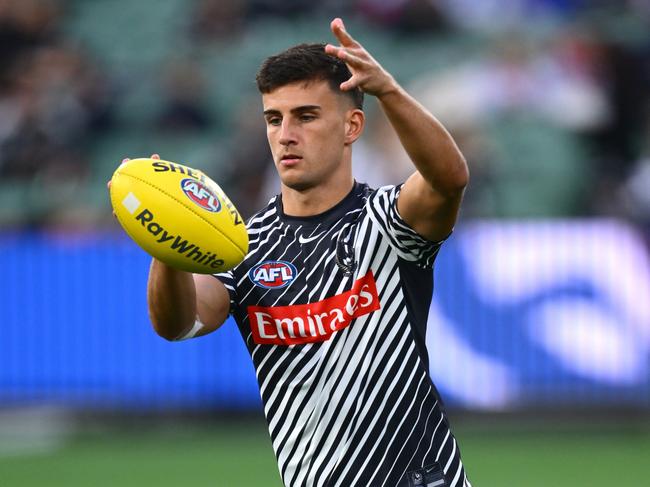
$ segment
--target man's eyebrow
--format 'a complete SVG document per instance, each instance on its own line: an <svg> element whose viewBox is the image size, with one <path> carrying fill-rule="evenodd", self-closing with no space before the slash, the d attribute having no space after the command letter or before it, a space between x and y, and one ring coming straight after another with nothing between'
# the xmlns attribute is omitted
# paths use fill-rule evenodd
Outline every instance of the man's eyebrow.
<svg viewBox="0 0 650 487"><path fill-rule="evenodd" d="M314 111L319 110L322 108L318 105L303 105L305 106L300 106L295 108L291 110L291 113L299 113L309 111Z"/></svg>
<svg viewBox="0 0 650 487"><path fill-rule="evenodd" d="M297 107L290 110L290 112L295 114L298 113L302 113L308 111L314 111L321 110L321 106L317 105L305 105ZM282 113L276 109L268 109L263 112L264 116L275 115L279 115Z"/></svg>

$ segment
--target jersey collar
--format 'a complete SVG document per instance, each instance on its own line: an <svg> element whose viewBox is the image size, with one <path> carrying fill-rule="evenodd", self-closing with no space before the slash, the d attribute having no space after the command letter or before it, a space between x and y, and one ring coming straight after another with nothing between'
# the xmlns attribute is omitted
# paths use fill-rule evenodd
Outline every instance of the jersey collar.
<svg viewBox="0 0 650 487"><path fill-rule="evenodd" d="M366 184L359 183L355 180L352 190L339 202L329 209L319 214L306 216L296 216L286 215L283 210L281 194L276 197L276 209L281 220L290 224L299 224L304 226L322 224L332 221L338 221L347 213L351 210L358 207L359 201L363 196Z"/></svg>

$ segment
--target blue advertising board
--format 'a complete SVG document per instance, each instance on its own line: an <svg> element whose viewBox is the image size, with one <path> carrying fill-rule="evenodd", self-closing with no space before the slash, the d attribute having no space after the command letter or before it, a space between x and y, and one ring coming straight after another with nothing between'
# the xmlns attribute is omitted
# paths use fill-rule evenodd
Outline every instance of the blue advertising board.
<svg viewBox="0 0 650 487"><path fill-rule="evenodd" d="M443 246L436 264L434 298L431 305L427 337L432 375L447 403L469 409L508 410L530 407L650 407L650 259L644 241L631 226L612 220L520 221L467 222ZM125 237L118 234L55 235L42 233L0 234L0 330L0 404L46 403L99 408L205 408L248 409L260 407L255 374L236 326L229 320L218 332L200 339L171 343L157 337L150 326L146 306L146 285L149 257Z"/></svg>

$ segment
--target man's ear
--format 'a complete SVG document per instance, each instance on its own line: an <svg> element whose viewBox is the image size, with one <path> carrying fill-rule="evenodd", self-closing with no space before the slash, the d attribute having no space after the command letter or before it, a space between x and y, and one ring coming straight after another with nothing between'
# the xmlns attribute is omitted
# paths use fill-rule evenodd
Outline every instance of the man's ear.
<svg viewBox="0 0 650 487"><path fill-rule="evenodd" d="M347 111L346 115L345 132L345 144L351 144L359 138L363 131L365 124L365 115L362 110L355 108Z"/></svg>

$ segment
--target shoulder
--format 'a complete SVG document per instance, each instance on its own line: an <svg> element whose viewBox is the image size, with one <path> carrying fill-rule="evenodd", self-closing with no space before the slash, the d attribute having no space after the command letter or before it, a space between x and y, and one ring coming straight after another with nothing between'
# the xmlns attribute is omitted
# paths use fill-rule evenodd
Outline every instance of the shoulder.
<svg viewBox="0 0 650 487"><path fill-rule="evenodd" d="M374 211L386 212L395 205L400 193L403 184L399 184L397 185L387 185L379 187L375 189L367 187L364 197L368 209L374 209Z"/></svg>
<svg viewBox="0 0 650 487"><path fill-rule="evenodd" d="M375 187L370 186L366 183L358 183L358 190L359 194L365 203L371 202L377 199L389 197L390 198L393 193L399 194L399 191L404 183L402 183L395 185L394 184Z"/></svg>

